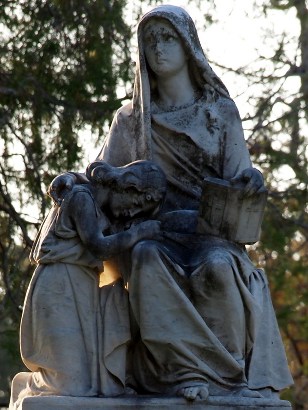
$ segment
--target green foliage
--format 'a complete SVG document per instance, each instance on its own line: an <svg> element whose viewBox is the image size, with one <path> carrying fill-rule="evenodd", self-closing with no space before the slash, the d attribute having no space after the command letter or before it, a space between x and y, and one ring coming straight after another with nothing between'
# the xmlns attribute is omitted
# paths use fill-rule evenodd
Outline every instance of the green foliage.
<svg viewBox="0 0 308 410"><path fill-rule="evenodd" d="M263 69L254 72L254 84L262 85L263 89L258 98L253 98L254 108L253 116L247 118L251 123L251 133L248 139L254 162L262 169L269 192L269 199L263 227L262 242L251 251L255 253L255 259L265 267L270 281L273 299L281 331L286 345L289 362L295 382L295 387L286 395L292 398L294 410L306 409L308 401L307 389L308 381L307 369L308 365L308 279L307 275L308 263L308 148L307 128L308 124L308 9L305 0L288 1L273 0L262 2L263 10L268 14L273 11L281 13L294 12L293 25L297 22L299 27L299 38L293 38L285 31L276 36L276 49L272 50L272 58L264 59ZM290 44L293 44L293 54L290 53ZM296 78L297 82L293 81L291 87L289 81Z"/></svg>
<svg viewBox="0 0 308 410"><path fill-rule="evenodd" d="M1 103L2 123L5 125L2 138L8 143L12 137L12 131L8 127L13 127L22 144L26 146L29 165L41 166L50 163L52 170L71 169L81 157L81 151L75 134L87 122L101 130L105 121L110 120L113 112L120 104L116 97L116 88L120 81L127 83L131 78L129 59L128 43L131 34L122 17L123 1L106 2L102 1L31 1L0 2L0 22L5 28L2 41L4 45L1 57Z"/></svg>
<svg viewBox="0 0 308 410"><path fill-rule="evenodd" d="M130 86L133 73L129 49L131 34L131 28L124 22L123 11L127 1L119 0L107 1L101 0L32 0L0 1L0 213L0 354L9 360L11 376L17 370L11 358L15 357L21 367L18 351L18 331L21 311L26 289L33 270L28 261L28 256L38 225L50 204L46 196L46 190L53 177L64 171L79 168L83 157L83 148L80 139L85 126L102 138L105 124L109 124L114 112L122 103L117 94L117 88ZM7 381L3 372L0 390ZM1 368L4 373L4 367L1 362Z"/></svg>

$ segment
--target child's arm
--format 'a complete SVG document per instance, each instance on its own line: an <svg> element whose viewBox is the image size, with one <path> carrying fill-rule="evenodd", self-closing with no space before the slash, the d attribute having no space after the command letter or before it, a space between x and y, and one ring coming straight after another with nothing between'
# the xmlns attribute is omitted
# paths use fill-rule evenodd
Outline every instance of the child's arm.
<svg viewBox="0 0 308 410"><path fill-rule="evenodd" d="M130 248L142 239L160 239L161 235L160 227L161 223L158 221L150 220L139 224L125 231L108 236L104 236L99 225L98 219L96 215L96 210L92 199L90 195L84 192L79 192L71 198L70 208L71 210L70 215L74 222L79 236L86 247L99 259L106 260Z"/></svg>

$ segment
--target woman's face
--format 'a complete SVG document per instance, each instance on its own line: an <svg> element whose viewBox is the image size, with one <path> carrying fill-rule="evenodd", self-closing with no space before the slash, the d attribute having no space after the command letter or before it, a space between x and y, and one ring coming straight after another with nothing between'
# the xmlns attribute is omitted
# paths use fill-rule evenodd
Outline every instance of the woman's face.
<svg viewBox="0 0 308 410"><path fill-rule="evenodd" d="M183 47L181 39L173 27L167 20L161 19L151 19L145 26L143 32L143 40L145 55L148 63L153 72L159 77L166 77L174 75L181 71L187 64L187 57Z"/></svg>

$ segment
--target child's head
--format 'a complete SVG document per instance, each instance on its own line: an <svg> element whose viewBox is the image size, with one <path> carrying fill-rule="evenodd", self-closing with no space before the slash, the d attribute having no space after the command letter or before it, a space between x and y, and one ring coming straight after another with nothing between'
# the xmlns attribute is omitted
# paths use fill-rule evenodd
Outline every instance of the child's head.
<svg viewBox="0 0 308 410"><path fill-rule="evenodd" d="M130 217L141 214L154 214L160 207L164 199L166 192L166 178L164 172L156 165L150 161L141 160L133 162L122 167L113 167L103 161L97 161L89 165L87 169L87 176L91 183L96 186L101 186L110 190L110 194L109 207L114 216L130 216Z"/></svg>

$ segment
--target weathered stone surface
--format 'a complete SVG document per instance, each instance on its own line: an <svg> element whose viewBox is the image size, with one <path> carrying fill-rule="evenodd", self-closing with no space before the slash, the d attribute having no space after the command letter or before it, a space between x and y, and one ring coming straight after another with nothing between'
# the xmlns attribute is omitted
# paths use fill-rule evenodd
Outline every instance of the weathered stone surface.
<svg viewBox="0 0 308 410"><path fill-rule="evenodd" d="M158 410L242 410L284 410L291 409L290 403L286 401L273 401L266 399L258 399L232 398L219 397L211 398L205 401L189 402L182 398L169 398L147 397L137 398L133 397L113 398L83 398L56 396L51 396L47 397L29 397L24 399L22 405L21 410L95 410L99 409L108 410L134 409L139 410L157 409Z"/></svg>
<svg viewBox="0 0 308 410"><path fill-rule="evenodd" d="M202 209L203 178L212 177L219 178L222 183L243 183L243 196L255 194L264 188L261 173L252 167L238 111L225 86L211 68L201 47L194 23L185 10L173 5L162 5L151 10L142 17L137 29L138 51L133 101L120 108L115 117L99 158L116 165L124 164L133 159L150 158L161 166L167 177L168 185L166 199L162 207L164 238L161 242L145 241L136 245L131 252L128 281L130 307L141 337L134 352L134 375L143 391L172 395L178 387L178 392L189 399L195 397L198 388L206 396L207 381L211 380L226 389L245 387L251 390L270 388L277 392L293 384L272 305L266 276L264 272L253 265L244 249L236 241L228 240L219 231L209 235L195 235L191 221L192 210ZM257 236L241 238L242 243L254 242ZM212 209L221 209L221 202L216 199ZM221 223L220 212L216 212L215 220ZM182 220L175 218L178 211ZM239 218L240 226L246 220Z"/></svg>
<svg viewBox="0 0 308 410"><path fill-rule="evenodd" d="M225 86L211 68L201 47L194 23L184 9L174 6L159 6L144 15L138 27L138 56L133 101L118 110L98 160L87 168L89 182L96 174L98 183L107 183L102 191L96 192L97 183L90 189L89 184L75 185L62 201L63 193L79 179L61 175L49 191L54 193L62 184L61 197L53 198L59 205L50 221L46 220L32 251L32 259L39 264L28 291L21 324L21 352L24 363L33 373L14 379L10 410L61 409L179 409L272 409L290 408L288 403L272 399L293 383L275 316L265 272L253 264L243 245L258 240L259 218L253 224L249 218L260 209L253 203L246 204L248 219L236 215L244 200L265 190L262 174L252 166L238 111ZM138 176L147 184L158 183L153 175L126 173L128 162L150 158L167 176L167 193L160 207L158 203L162 198L159 192L143 191L144 184L137 184ZM210 177L219 178L219 186L233 187L240 183L239 202L226 201L230 218L222 212L221 195L212 195L204 189L204 180ZM99 289L97 271L111 257L111 264L123 276L123 281ZM114 397L125 392L126 380L139 391L162 396L97 399L84 397ZM118 187L129 188L129 196L117 191L115 166L124 178ZM196 230L198 216L206 222L204 230ZM201 211L208 194L210 212ZM126 351L134 356L126 359ZM147 227L141 236L138 230ZM140 223L146 215L150 220ZM220 230L222 219L227 221ZM225 230L232 225L231 234Z"/></svg>

